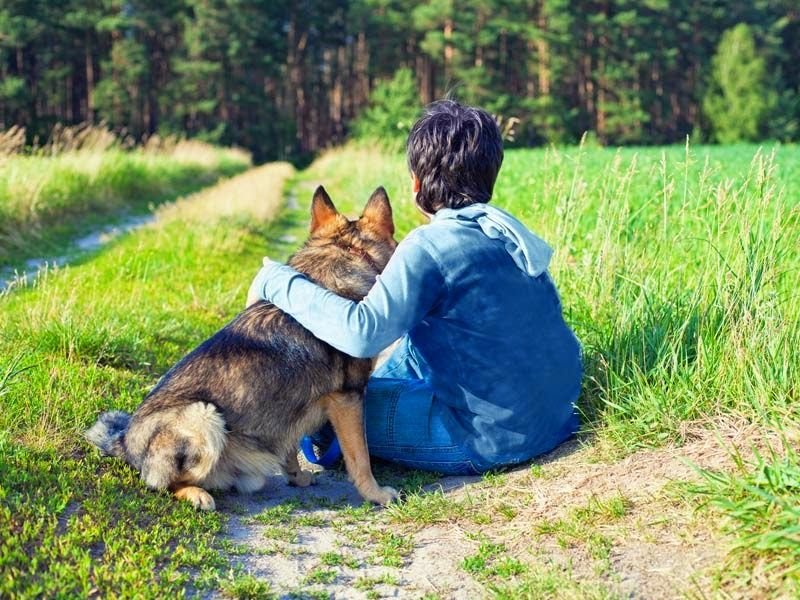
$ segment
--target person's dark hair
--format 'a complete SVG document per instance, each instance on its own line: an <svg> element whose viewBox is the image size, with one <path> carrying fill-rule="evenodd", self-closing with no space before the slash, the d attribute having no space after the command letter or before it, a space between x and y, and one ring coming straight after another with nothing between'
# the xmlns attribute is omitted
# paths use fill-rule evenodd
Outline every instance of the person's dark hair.
<svg viewBox="0 0 800 600"><path fill-rule="evenodd" d="M502 138L497 123L487 112L479 108L463 106L453 100L442 100L430 104L421 118L414 125L407 140L407 154L408 166L420 181L420 189L416 199L418 206L431 215L442 208L460 208L476 203L490 201L496 179L503 160Z"/></svg>

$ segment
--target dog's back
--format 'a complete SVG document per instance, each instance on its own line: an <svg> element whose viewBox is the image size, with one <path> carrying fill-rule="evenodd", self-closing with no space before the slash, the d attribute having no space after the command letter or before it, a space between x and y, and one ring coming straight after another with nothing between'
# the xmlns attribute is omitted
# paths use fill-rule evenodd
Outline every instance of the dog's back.
<svg viewBox="0 0 800 600"><path fill-rule="evenodd" d="M279 466L295 484L308 484L308 478L297 466L296 443L303 434L315 430L330 417L330 399L343 390L363 392L371 367L371 360L350 358L321 341L273 305L262 301L255 303L175 365L145 399L127 424L123 412L106 413L87 437L107 452L121 455L139 471L150 488L168 488L202 508L213 508L213 500L202 488L227 488L235 485L240 491L250 491L263 487L267 474ZM290 265L333 292L355 300L364 297L387 262L395 246L388 199L381 187L371 198L360 220L351 222L337 213L322 187L315 194L312 206L312 236L290 261Z"/></svg>

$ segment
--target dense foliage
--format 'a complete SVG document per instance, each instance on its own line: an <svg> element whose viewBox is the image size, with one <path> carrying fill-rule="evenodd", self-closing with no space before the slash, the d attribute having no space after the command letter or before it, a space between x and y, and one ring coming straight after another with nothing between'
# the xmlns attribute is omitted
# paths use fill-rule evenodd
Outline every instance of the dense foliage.
<svg viewBox="0 0 800 600"><path fill-rule="evenodd" d="M245 146L261 159L309 153L345 139L376 86L403 68L412 69L420 105L451 92L465 101L480 104L499 114L520 119L516 140L521 144L576 141L587 130L607 144L676 142L695 130L720 139L789 138L798 136L800 73L800 11L796 0L633 1L629 0L426 0L85 0L0 0L0 129L16 124L26 126L30 136L47 133L54 122L106 121L137 136L158 132L185 132L221 143ZM731 88L721 88L720 70L739 52L770 76L740 79L750 98L762 95L768 109L760 114L757 130L732 137L716 123L737 118L713 107ZM741 50L720 45L724 32L746 23L752 44Z"/></svg>

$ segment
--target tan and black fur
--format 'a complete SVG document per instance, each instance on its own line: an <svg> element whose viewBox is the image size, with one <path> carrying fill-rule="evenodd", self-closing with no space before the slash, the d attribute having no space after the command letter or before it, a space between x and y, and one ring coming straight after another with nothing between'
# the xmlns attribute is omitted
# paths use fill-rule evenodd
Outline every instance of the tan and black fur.
<svg viewBox="0 0 800 600"><path fill-rule="evenodd" d="M297 458L297 440L330 420L339 439L348 472L363 498L384 505L398 496L393 488L378 486L372 474L363 427L363 394L373 361L349 357L313 336L292 318L267 302L257 300L217 333L186 356L161 379L132 416L119 411L105 412L85 436L107 454L121 457L139 471L149 488L167 489L201 509L215 509L214 500L207 490L235 488L243 493L260 489L277 466L294 485L305 486L312 482L311 474L300 470ZM371 196L360 218L352 222L338 213L325 190L320 186L313 196L310 238L288 263L314 281L340 295L358 301L366 295L396 247L391 209L385 190L379 187Z"/></svg>

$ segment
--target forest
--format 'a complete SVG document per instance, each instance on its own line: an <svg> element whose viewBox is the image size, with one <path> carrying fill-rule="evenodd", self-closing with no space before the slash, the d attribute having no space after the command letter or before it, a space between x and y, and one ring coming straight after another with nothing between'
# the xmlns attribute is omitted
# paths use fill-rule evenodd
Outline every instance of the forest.
<svg viewBox="0 0 800 600"><path fill-rule="evenodd" d="M572 144L587 133L601 145L682 143L690 135L693 142L790 141L800 136L800 4L795 0L601 0L81 0L0 0L0 129L24 126L29 145L47 136L55 124L103 123L136 141L155 134L178 134L248 149L257 161L310 156L353 135L400 139L422 105L445 95L483 106L514 125L510 145Z"/></svg>

